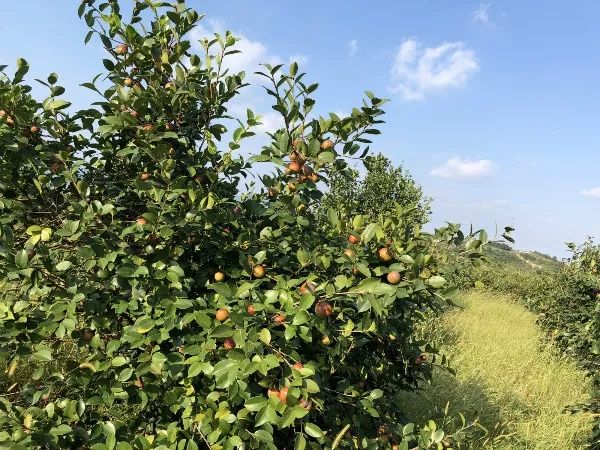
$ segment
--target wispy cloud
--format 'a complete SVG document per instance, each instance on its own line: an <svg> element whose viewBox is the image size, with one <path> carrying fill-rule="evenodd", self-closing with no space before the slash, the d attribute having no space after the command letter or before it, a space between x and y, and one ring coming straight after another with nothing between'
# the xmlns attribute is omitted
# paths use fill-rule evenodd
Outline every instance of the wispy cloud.
<svg viewBox="0 0 600 450"><path fill-rule="evenodd" d="M466 179L471 179L480 178L491 175L493 171L493 163L489 160L484 159L480 160L475 160L463 159L459 157L455 157L450 159L440 166L432 169L430 172L431 175L447 178Z"/></svg>
<svg viewBox="0 0 600 450"><path fill-rule="evenodd" d="M356 53L358 50L358 42L356 39L352 39L348 44L348 55L349 57L353 57Z"/></svg>
<svg viewBox="0 0 600 450"><path fill-rule="evenodd" d="M600 199L600 187L598 187L594 188L584 189L579 192L580 194L581 195L593 198L597 198Z"/></svg>
<svg viewBox="0 0 600 450"><path fill-rule="evenodd" d="M491 21L490 14L490 9L493 3L489 2L484 3L480 3L476 10L472 14L472 19L474 23L478 23L487 26L493 25Z"/></svg>
<svg viewBox="0 0 600 450"><path fill-rule="evenodd" d="M444 43L436 47L426 47L415 39L408 39L403 41L395 55L391 71L391 83L390 90L395 93L399 93L405 100L422 100L429 94L464 85L471 76L479 70L479 64L474 51L467 48L463 42L456 42Z"/></svg>

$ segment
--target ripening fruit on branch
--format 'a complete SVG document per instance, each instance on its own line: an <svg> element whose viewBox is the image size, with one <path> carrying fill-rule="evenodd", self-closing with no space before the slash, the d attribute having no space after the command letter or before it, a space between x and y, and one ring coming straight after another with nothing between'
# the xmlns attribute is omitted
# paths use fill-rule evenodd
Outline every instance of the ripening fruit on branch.
<svg viewBox="0 0 600 450"><path fill-rule="evenodd" d="M143 226L147 224L147 220L143 217L139 217L136 221L137 225Z"/></svg>
<svg viewBox="0 0 600 450"><path fill-rule="evenodd" d="M85 329L82 334L82 338L85 343L89 343L93 338L95 336L95 332L92 330L88 328L89 329Z"/></svg>
<svg viewBox="0 0 600 450"><path fill-rule="evenodd" d="M360 239L356 236L354 234L350 234L347 239L350 244L355 245L359 244L360 243Z"/></svg>
<svg viewBox="0 0 600 450"><path fill-rule="evenodd" d="M217 321L223 322L228 319L229 315L229 313L227 309L221 308L222 309L218 309L215 316Z"/></svg>
<svg viewBox="0 0 600 450"><path fill-rule="evenodd" d="M322 339L322 343L327 346L330 345L331 341L330 337L326 335Z"/></svg>
<svg viewBox="0 0 600 450"><path fill-rule="evenodd" d="M287 167L287 173L293 174L297 174L301 172L302 170L302 165L297 161L293 161L289 163Z"/></svg>
<svg viewBox="0 0 600 450"><path fill-rule="evenodd" d="M123 82L123 84L127 87L129 87L133 86L134 82L134 80L132 78L128 77L126 77Z"/></svg>
<svg viewBox="0 0 600 450"><path fill-rule="evenodd" d="M316 283L310 281L306 281L308 282L305 282L300 286L299 291L301 295L304 295L310 292L310 293L314 293L316 291L317 285Z"/></svg>
<svg viewBox="0 0 600 450"><path fill-rule="evenodd" d="M389 284L396 285L400 282L402 278L400 273L396 271L391 271L393 272L389 272L386 276L386 278Z"/></svg>
<svg viewBox="0 0 600 450"><path fill-rule="evenodd" d="M115 50L117 54L122 55L126 54L127 53L129 48L127 44L121 44L117 46Z"/></svg>
<svg viewBox="0 0 600 450"><path fill-rule="evenodd" d="M236 344L234 340L231 338L226 338L223 343L223 347L227 350L231 350L236 348Z"/></svg>
<svg viewBox="0 0 600 450"><path fill-rule="evenodd" d="M315 306L315 314L320 318L326 318L332 315L333 311L332 305L326 301L319 301Z"/></svg>
<svg viewBox="0 0 600 450"><path fill-rule="evenodd" d="M266 275L266 270L265 266L261 264L262 265L257 265L253 267L252 272L253 276L257 279L261 279L265 277Z"/></svg>
<svg viewBox="0 0 600 450"><path fill-rule="evenodd" d="M144 384L141 378L138 377L134 382L134 385L140 389L142 389L144 388Z"/></svg>
<svg viewBox="0 0 600 450"><path fill-rule="evenodd" d="M328 139L325 139L321 144L321 149L324 150L328 150L334 148L335 145L334 142Z"/></svg>
<svg viewBox="0 0 600 450"><path fill-rule="evenodd" d="M165 89L166 89L170 90L175 88L175 86L173 82L170 81L168 82L164 85Z"/></svg>
<svg viewBox="0 0 600 450"><path fill-rule="evenodd" d="M423 354L419 355L415 358L415 363L417 366L421 366L427 359L427 355Z"/></svg>
<svg viewBox="0 0 600 450"><path fill-rule="evenodd" d="M217 271L214 275L214 280L217 282L221 282L225 279L225 275L223 272L219 271Z"/></svg>
<svg viewBox="0 0 600 450"><path fill-rule="evenodd" d="M287 399L289 388L287 387L285 387L281 389L278 394L278 397L281 402L285 404L287 403Z"/></svg>
<svg viewBox="0 0 600 450"><path fill-rule="evenodd" d="M270 398L278 398L279 396L279 389L272 387L273 388L269 388L267 392L267 396Z"/></svg>
<svg viewBox="0 0 600 450"><path fill-rule="evenodd" d="M297 361L292 367L297 370L299 370L305 367L304 366L300 361Z"/></svg>
<svg viewBox="0 0 600 450"><path fill-rule="evenodd" d="M251 304L248 304L246 308L247 313L251 316L255 316L256 315L256 311L255 307Z"/></svg>
<svg viewBox="0 0 600 450"><path fill-rule="evenodd" d="M0 110L0 118L4 118L7 114L8 113L4 110Z"/></svg>
<svg viewBox="0 0 600 450"><path fill-rule="evenodd" d="M155 126L152 124L147 124L143 126L143 130L146 132L153 132L155 130Z"/></svg>
<svg viewBox="0 0 600 450"><path fill-rule="evenodd" d="M280 314L276 314L273 318L273 322L277 325L282 325L284 324L286 320L286 316L284 314L278 313Z"/></svg>
<svg viewBox="0 0 600 450"><path fill-rule="evenodd" d="M276 187L271 186L271 187L268 188L267 193L268 197L272 199L276 198L277 197L279 193L279 189Z"/></svg>
<svg viewBox="0 0 600 450"><path fill-rule="evenodd" d="M386 247L382 247L378 249L377 254L378 259L382 262L385 263L392 261L393 257L393 256L390 250Z"/></svg>
<svg viewBox="0 0 600 450"><path fill-rule="evenodd" d="M38 126L34 125L32 125L29 130L32 135L33 135L37 134L40 130Z"/></svg>
<svg viewBox="0 0 600 450"><path fill-rule="evenodd" d="M56 174L60 171L62 167L62 163L58 161L55 161L51 163L49 167L51 173Z"/></svg>
<svg viewBox="0 0 600 450"><path fill-rule="evenodd" d="M349 248L344 250L344 255L351 259L352 259L356 256L355 251Z"/></svg>
<svg viewBox="0 0 600 450"><path fill-rule="evenodd" d="M150 173L146 172L142 172L144 173L141 173L139 178L140 178L141 181L146 181L150 179L151 177Z"/></svg>
<svg viewBox="0 0 600 450"><path fill-rule="evenodd" d="M301 398L299 402L300 406L306 410L310 410L312 407L312 403L311 401L304 398Z"/></svg>

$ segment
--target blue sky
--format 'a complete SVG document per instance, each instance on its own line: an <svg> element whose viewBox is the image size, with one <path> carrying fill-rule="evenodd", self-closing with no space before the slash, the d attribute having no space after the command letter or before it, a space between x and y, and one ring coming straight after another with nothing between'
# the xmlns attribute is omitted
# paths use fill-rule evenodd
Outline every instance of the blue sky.
<svg viewBox="0 0 600 450"><path fill-rule="evenodd" d="M581 241L588 235L599 235L600 211L600 108L600 26L600 1L584 0L574 3L552 0L543 2L501 1L494 2L429 0L362 2L305 0L300 2L230 0L223 2L188 0L189 5L208 15L199 33L228 29L242 37L239 45L245 56L231 63L233 67L252 71L259 62L298 60L310 79L321 84L317 96L320 111L346 112L359 103L363 90L371 90L392 100L387 106L387 122L373 147L409 169L434 200L433 224L449 221L486 227L491 232L507 223L516 227L517 248L540 250L564 257L564 241ZM0 2L0 64L12 64L19 55L28 58L35 78L56 71L76 105L86 105L90 100L89 92L77 86L102 71L100 61L103 51L96 40L84 47L85 25L76 17L77 2L69 0L33 0L18 2ZM265 129L277 124L261 91L249 90L242 98L244 104L265 113Z"/></svg>

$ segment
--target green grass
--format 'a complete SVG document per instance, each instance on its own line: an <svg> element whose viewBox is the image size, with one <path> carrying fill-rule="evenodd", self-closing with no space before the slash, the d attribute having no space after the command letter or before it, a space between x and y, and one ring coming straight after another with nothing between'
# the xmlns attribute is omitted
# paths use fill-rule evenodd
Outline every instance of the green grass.
<svg viewBox="0 0 600 450"><path fill-rule="evenodd" d="M462 301L464 308L447 313L430 333L450 358L452 367L457 371L456 377L441 369L435 371L433 384L420 394L407 393L405 397L406 412L410 419L420 423L435 414L441 422L446 417L457 417L459 412L465 415L467 421L477 420L488 432L472 426L466 433L466 441L462 448L475 449L529 450L576 449L583 448L590 431L590 417L583 414L572 415L563 413L564 408L588 398L589 382L573 362L559 357L551 348L543 347L543 334L535 324L535 315L505 296L476 292L465 296ZM459 428L458 424L445 421L447 427Z"/></svg>

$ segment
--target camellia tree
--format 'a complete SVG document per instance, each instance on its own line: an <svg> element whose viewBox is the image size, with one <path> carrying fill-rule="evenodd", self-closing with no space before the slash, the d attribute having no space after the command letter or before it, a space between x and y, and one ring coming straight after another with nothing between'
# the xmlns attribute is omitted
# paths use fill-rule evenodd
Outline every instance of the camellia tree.
<svg viewBox="0 0 600 450"><path fill-rule="evenodd" d="M202 18L182 2L135 1L131 16L124 17L117 1L84 0L78 11L90 28L85 42L97 36L107 51L106 72L84 85L100 97L90 108L73 112L54 73L43 82L51 93L42 103L35 100L24 80L29 65L21 59L13 76L3 66L0 87L0 355L7 367L0 379L0 443L11 448L172 449L293 448L443 448L453 441L432 422L421 428L406 423L395 395L401 389L416 389L443 358L413 336L413 328L432 306L453 294L440 274L445 260L431 252L435 242L471 241L480 246L475 236L459 236L454 228L440 229L433 235L407 230L403 215L372 222L359 215L344 218L332 210L324 227L317 221L323 182L348 170L347 158L359 158L381 119L383 101L372 94L347 118L311 116L317 84L307 84L294 63L287 69L265 65L262 76L285 125L256 156L246 161L237 153L261 118L249 110L244 120L229 117L228 108L245 84L244 73L231 73L224 62L235 51L235 37L228 33L200 41L200 56L186 37ZM274 168L259 186L243 184L260 162Z"/></svg>
<svg viewBox="0 0 600 450"><path fill-rule="evenodd" d="M403 207L402 214L405 224L413 227L419 227L428 222L430 214L430 207L431 199L426 197L421 186L415 182L408 170L402 167L393 167L391 161L382 154L372 156L366 156L364 160L366 174L361 178L358 170L345 171L333 174L330 184L330 189L324 198L322 207L324 211L332 208L337 210L342 217L351 217L358 214L363 215L370 221L376 221L381 217L387 217L397 214L397 206Z"/></svg>

